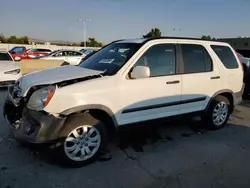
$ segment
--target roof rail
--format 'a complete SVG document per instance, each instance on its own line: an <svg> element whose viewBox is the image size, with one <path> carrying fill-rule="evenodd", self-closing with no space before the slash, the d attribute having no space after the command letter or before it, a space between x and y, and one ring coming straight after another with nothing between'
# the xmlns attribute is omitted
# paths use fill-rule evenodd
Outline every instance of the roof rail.
<svg viewBox="0 0 250 188"><path fill-rule="evenodd" d="M167 36L163 36L161 37L150 37L146 38L148 37L145 38L146 40L147 41L159 39L180 39L195 40L200 40L204 41L204 39L199 38L185 37L175 37Z"/></svg>

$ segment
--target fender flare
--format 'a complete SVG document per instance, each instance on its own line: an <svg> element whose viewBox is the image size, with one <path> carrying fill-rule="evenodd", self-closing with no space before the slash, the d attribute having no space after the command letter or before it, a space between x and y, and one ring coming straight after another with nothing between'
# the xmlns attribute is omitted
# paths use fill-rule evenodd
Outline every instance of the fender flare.
<svg viewBox="0 0 250 188"><path fill-rule="evenodd" d="M208 110L211 103L214 97L216 97L216 96L221 94L224 93L230 93L234 99L233 92L234 91L227 89L222 89L224 90L220 90L215 93L214 94L210 99L205 110L207 111Z"/></svg>
<svg viewBox="0 0 250 188"><path fill-rule="evenodd" d="M83 105L71 108L64 111L59 114L61 114L67 116L76 112L78 112L88 110L92 110L90 109L95 110L93 109L97 110L101 110L107 113L111 118L114 125L116 129L118 128L118 124L117 121L115 117L115 115L112 111L111 109L106 106L97 104L92 104L90 105Z"/></svg>

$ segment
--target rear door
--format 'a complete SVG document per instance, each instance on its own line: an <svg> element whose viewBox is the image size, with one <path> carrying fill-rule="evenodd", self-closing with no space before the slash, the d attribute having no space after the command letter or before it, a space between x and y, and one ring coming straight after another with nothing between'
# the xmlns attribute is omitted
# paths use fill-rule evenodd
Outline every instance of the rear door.
<svg viewBox="0 0 250 188"><path fill-rule="evenodd" d="M190 42L187 43L183 42L179 42L179 47L181 59L180 73L182 76L182 90L180 112L183 113L188 113L193 112L200 111L205 109L210 99L217 91L221 89L221 80L220 73L218 69L217 65L213 60L212 55L209 51L209 46L203 45L205 44L199 42L190 44Z"/></svg>
<svg viewBox="0 0 250 188"><path fill-rule="evenodd" d="M220 69L222 72L222 78L223 88L232 90L234 92L240 92L242 88L243 80L243 71L239 61L237 57L237 55L234 51L230 46L216 45L211 45L211 47L215 53L216 54L218 63L221 68Z"/></svg>

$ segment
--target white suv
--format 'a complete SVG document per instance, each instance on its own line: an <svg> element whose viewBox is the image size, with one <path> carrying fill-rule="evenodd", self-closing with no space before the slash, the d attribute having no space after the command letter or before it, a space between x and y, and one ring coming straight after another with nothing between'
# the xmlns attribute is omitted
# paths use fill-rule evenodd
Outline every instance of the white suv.
<svg viewBox="0 0 250 188"><path fill-rule="evenodd" d="M212 128L217 129L222 127L227 123L229 116L232 112L235 105L241 102L241 97L244 86L243 81L243 70L235 52L230 45L226 43L187 38L162 37L130 40L122 40L113 42L87 58L78 66L64 66L57 68L40 71L24 76L13 86L8 89L9 94L4 107L4 115L11 126L16 139L23 143L46 143L53 144L62 161L69 164L78 166L93 162L98 156L106 144L109 133L124 125L186 114L198 114Z"/></svg>

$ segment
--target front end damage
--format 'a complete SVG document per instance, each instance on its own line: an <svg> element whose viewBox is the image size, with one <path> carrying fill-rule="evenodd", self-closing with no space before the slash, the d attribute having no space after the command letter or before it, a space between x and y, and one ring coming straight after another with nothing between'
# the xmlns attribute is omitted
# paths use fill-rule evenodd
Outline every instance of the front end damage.
<svg viewBox="0 0 250 188"><path fill-rule="evenodd" d="M57 115L46 113L48 112L43 111L43 108L36 109L31 108L29 101L35 102L39 101L33 96L40 90L47 87L53 87L58 89L70 85L85 81L102 77L104 75L98 74L92 74L92 71L89 75L84 69L75 67L74 70L81 71L85 71L85 76L81 75L70 79L57 79L57 81L52 82L43 82L40 80L39 84L33 83L33 82L36 77L43 78L47 79L49 77L43 77L39 76L41 73L44 74L44 72L36 73L23 77L23 81L17 81L15 84L8 87L8 96L6 100L4 105L3 114L12 129L14 135L16 139L30 143L53 143L58 140L60 135L60 131L63 127L66 117L58 114ZM50 77L51 76L56 75L51 73Z"/></svg>
<svg viewBox="0 0 250 188"><path fill-rule="evenodd" d="M26 107L27 102L27 98L22 98L19 94L20 90L17 85L9 86L8 92L8 96L6 100L4 105L3 114L5 118L9 124L12 130L12 132L16 139L23 142L32 143L55 143L59 138L60 131L65 121L66 117L58 116L57 117L51 114L49 114L43 111L35 111L30 109Z"/></svg>

